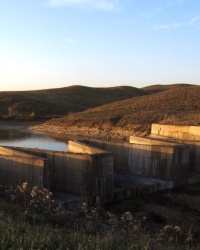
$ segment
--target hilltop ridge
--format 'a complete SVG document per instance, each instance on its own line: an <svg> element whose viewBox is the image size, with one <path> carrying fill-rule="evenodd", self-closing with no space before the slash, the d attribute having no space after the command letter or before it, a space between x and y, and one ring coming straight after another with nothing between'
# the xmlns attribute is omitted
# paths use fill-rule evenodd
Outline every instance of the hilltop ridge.
<svg viewBox="0 0 200 250"><path fill-rule="evenodd" d="M104 137L113 137L126 137L135 132L144 133L148 133L149 130L152 123L161 123L181 125L200 125L200 86L193 86L189 87L177 88L149 95L136 97L116 102L91 109L81 112L75 113L72 115L65 116L59 119L53 119L49 121L42 126L35 129L47 131L52 131L56 132L59 129L61 133L74 133L74 129L78 134L82 135L86 134L91 136Z"/></svg>
<svg viewBox="0 0 200 250"><path fill-rule="evenodd" d="M157 93L159 92L168 90L173 89L188 87L196 86L196 85L184 83L177 83L173 84L169 84L165 85L160 84L147 86L142 88L142 89L151 93Z"/></svg>
<svg viewBox="0 0 200 250"><path fill-rule="evenodd" d="M10 91L0 92L0 115L3 117L8 116L17 117L24 116L28 116L32 114L43 117L57 116L66 115L69 113L80 112L88 109L121 100L137 96L146 95L150 93L147 91L132 87L127 86L123 86L107 88L96 88L76 85L68 87L53 89L30 91Z"/></svg>

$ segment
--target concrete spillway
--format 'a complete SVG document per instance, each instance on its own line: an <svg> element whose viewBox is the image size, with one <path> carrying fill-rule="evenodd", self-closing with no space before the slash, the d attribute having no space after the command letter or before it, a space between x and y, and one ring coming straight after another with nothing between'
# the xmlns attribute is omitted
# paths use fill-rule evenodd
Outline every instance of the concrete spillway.
<svg viewBox="0 0 200 250"><path fill-rule="evenodd" d="M0 184L7 185L19 185L23 182L27 182L32 186L36 185L42 187L46 187L52 191L58 193L60 198L69 202L84 200L90 204L98 202L105 203L134 196L143 193L154 192L162 190L200 182L200 152L199 127L185 130L181 127L177 126L169 127L169 134L166 126L158 125L153 124L152 127L152 135L148 137L137 137L131 136L129 142L120 143L96 141L69 141L68 148L68 152L61 152L45 150L22 148L0 147Z"/></svg>

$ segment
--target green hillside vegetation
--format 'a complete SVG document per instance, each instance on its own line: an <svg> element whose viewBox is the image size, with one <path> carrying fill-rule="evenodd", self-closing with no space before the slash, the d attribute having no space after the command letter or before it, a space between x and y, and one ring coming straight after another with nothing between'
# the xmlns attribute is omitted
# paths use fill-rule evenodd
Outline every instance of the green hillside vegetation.
<svg viewBox="0 0 200 250"><path fill-rule="evenodd" d="M161 85L154 85L143 87L142 89L151 93L157 93L159 92L168 90L173 89L187 87L196 86L194 85L182 83L177 83L177 84Z"/></svg>
<svg viewBox="0 0 200 250"><path fill-rule="evenodd" d="M65 115L69 113L79 112L95 107L106 104L125 99L148 94L147 91L132 87L124 86L120 87L102 88L96 88L80 86L72 86L68 87L55 89L42 90L34 91L0 92L0 115L5 118L5 116L12 117L19 117L24 115L32 117L36 116L40 116L44 117Z"/></svg>
<svg viewBox="0 0 200 250"><path fill-rule="evenodd" d="M75 126L78 128L84 127L86 131L95 127L99 129L114 130L120 129L123 131L133 130L137 125L142 129L149 130L152 123L160 123L182 125L200 125L200 86L195 86L193 87L189 87L174 89L150 95L137 97L113 103L71 115L72 116L66 116L59 119L53 119L46 123L43 127L47 125L59 126L67 131L70 126Z"/></svg>

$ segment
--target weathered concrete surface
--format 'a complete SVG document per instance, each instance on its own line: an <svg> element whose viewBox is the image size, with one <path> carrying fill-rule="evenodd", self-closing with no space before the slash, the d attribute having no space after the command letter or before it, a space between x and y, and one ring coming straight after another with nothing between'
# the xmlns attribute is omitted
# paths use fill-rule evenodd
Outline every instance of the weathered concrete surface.
<svg viewBox="0 0 200 250"><path fill-rule="evenodd" d="M31 186L35 186L36 185L40 187L43 187L43 180L45 163L46 163L45 159L27 154L14 150L7 148L0 147L0 183L3 185L9 185L16 186L20 185L24 182L28 181Z"/></svg>
<svg viewBox="0 0 200 250"><path fill-rule="evenodd" d="M105 150L112 152L114 156L114 173L123 173L138 174L151 177L170 181L174 181L175 185L182 185L187 183L188 176L189 170L189 148L184 145L180 145L176 143L164 142L138 137L136 138L132 137L131 141L135 142L137 143L117 143L111 142L91 141L87 141L88 144L94 146L99 147Z"/></svg>
<svg viewBox="0 0 200 250"><path fill-rule="evenodd" d="M103 150L99 148L94 147L85 143L83 142L85 141L68 141L68 152L71 153L89 154L112 154L109 151Z"/></svg>
<svg viewBox="0 0 200 250"><path fill-rule="evenodd" d="M92 140L88 140L84 142L94 147L97 147L106 151L108 151L112 153L114 158L114 172L117 173L127 173L129 170L128 160L129 154L129 147L130 147L129 143L125 142L123 143L119 143L104 141Z"/></svg>
<svg viewBox="0 0 200 250"><path fill-rule="evenodd" d="M165 141L159 140L155 138L144 137L134 136L130 136L129 143L130 141L130 144L148 145L154 145L167 146L171 145L169 146L175 146L178 144L176 143Z"/></svg>
<svg viewBox="0 0 200 250"><path fill-rule="evenodd" d="M50 190L58 192L66 192L75 194L79 195L83 197L90 197L90 203L98 201L103 203L105 202L112 201L113 197L113 158L112 154L105 152L101 150L101 154L87 154L59 152L55 151L35 149L20 148L21 152L29 153L46 159L46 164L45 168L44 175L45 184Z"/></svg>
<svg viewBox="0 0 200 250"><path fill-rule="evenodd" d="M82 202L87 202L85 203L89 204L87 197L83 197L79 195L75 194L73 194L65 192L54 192L53 197L53 198L57 204L61 204L68 210L73 210L79 207L81 207L80 206Z"/></svg>
<svg viewBox="0 0 200 250"><path fill-rule="evenodd" d="M175 138L180 139L189 140L200 141L200 127L198 126L186 126L168 125L156 124L152 124L151 129L151 134L154 134L162 136Z"/></svg>
<svg viewBox="0 0 200 250"><path fill-rule="evenodd" d="M195 172L190 172L188 178L188 184L191 184L200 183L200 174Z"/></svg>
<svg viewBox="0 0 200 250"><path fill-rule="evenodd" d="M193 183L200 181L200 175L194 173L200 171L200 141L187 139L199 136L199 129L187 126L181 126L180 132L175 125L171 128L155 126L152 125L155 133L148 137L130 137L130 143L125 142L121 143L94 141L69 141L69 152L60 152L47 150L5 147L0 147L0 170L5 176L1 175L5 180L10 177L5 174L7 170L11 177L11 184L15 177L20 184L27 180L35 185L41 185L41 175L43 185L56 193L68 193L72 194L65 199L70 205L84 200L91 204L98 202L103 203L133 196L140 193L147 193L180 186ZM172 135L170 138L165 136ZM24 175L22 179L22 171ZM25 181L24 176L27 178Z"/></svg>
<svg viewBox="0 0 200 250"><path fill-rule="evenodd" d="M45 183L46 187L53 191L60 191L73 192L82 195L85 188L84 181L85 176L84 176L84 170L87 170L90 163L90 158L86 155L80 155L68 154L65 152L61 152L48 150L44 150L27 148L20 148L21 151L33 155L44 158L46 159L46 163L44 175Z"/></svg>
<svg viewBox="0 0 200 250"><path fill-rule="evenodd" d="M200 173L200 141L189 140L173 138L158 135L154 134L151 134L149 137L150 139L164 141L168 143L173 143L175 142L180 144L181 145L187 145L189 149L189 166L190 170L195 172Z"/></svg>
<svg viewBox="0 0 200 250"><path fill-rule="evenodd" d="M1 147L0 145L0 154L3 155L13 156L26 157L28 158L33 157L29 154L27 154L23 152L7 147Z"/></svg>
<svg viewBox="0 0 200 250"><path fill-rule="evenodd" d="M110 152L88 145L83 142L77 141L69 141L68 146L68 152L70 153L89 154L91 158L91 165L90 174L91 172L90 179L87 180L88 185L90 182L90 186L88 188L88 196L91 197L96 197L96 202L105 202L112 201L113 197L113 171L114 173L113 164L113 156Z"/></svg>
<svg viewBox="0 0 200 250"><path fill-rule="evenodd" d="M160 180L154 178L148 177L142 176L144 175L132 174L114 174L114 183L115 187L114 192L114 199L117 200L121 200L123 199L132 197L143 194L155 192L168 189L173 188L173 184L174 185L172 181L168 181Z"/></svg>
<svg viewBox="0 0 200 250"><path fill-rule="evenodd" d="M165 180L173 180L175 185L182 185L187 184L188 180L189 166L189 150L188 146L175 143L161 141L149 138L131 137L131 141L129 155L129 172L143 175Z"/></svg>
<svg viewBox="0 0 200 250"><path fill-rule="evenodd" d="M199 136L200 136L200 126L190 126L190 132L189 130L190 135Z"/></svg>

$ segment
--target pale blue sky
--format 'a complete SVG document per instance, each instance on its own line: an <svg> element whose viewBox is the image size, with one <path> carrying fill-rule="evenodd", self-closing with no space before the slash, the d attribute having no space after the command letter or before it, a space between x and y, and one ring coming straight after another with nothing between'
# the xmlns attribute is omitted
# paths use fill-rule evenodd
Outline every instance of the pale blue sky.
<svg viewBox="0 0 200 250"><path fill-rule="evenodd" d="M23 90L55 88L73 85L82 85L96 87L103 87L125 85L140 87L155 84L187 83L200 84L200 0L194 0L0 0L0 91L9 90Z"/></svg>

